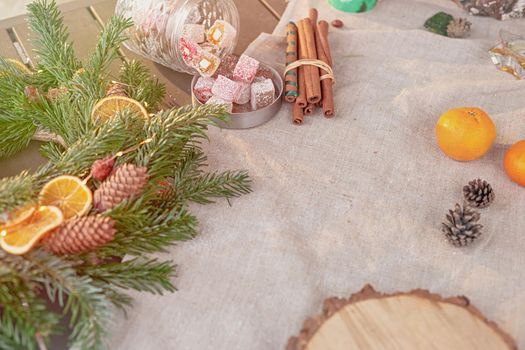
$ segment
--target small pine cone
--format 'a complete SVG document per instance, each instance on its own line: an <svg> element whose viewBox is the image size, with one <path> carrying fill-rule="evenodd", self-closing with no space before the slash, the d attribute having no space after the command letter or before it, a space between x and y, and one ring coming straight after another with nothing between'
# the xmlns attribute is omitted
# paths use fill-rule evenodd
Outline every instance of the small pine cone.
<svg viewBox="0 0 525 350"><path fill-rule="evenodd" d="M128 87L124 84L120 83L116 82L118 83L114 83L109 86L106 92L106 97L113 96L121 96L128 97L127 88Z"/></svg>
<svg viewBox="0 0 525 350"><path fill-rule="evenodd" d="M463 18L455 18L448 24L447 29L447 35L448 37L457 38L463 38L469 34L471 26L471 22Z"/></svg>
<svg viewBox="0 0 525 350"><path fill-rule="evenodd" d="M454 210L449 210L449 214L446 215L447 222L442 223L442 231L451 244L458 247L466 246L473 242L476 239L481 236L481 230L483 226L477 223L480 218L480 213L474 210L467 205L460 206L459 204L456 204Z"/></svg>
<svg viewBox="0 0 525 350"><path fill-rule="evenodd" d="M477 208L482 208L486 207L492 203L495 197L493 190L490 184L486 181L479 179L471 181L467 185L463 187L463 192L465 199L468 203L470 205Z"/></svg>
<svg viewBox="0 0 525 350"><path fill-rule="evenodd" d="M47 93L46 96L48 99L53 100L57 99L61 95L67 93L67 88L63 87L59 87L61 88L50 88Z"/></svg>
<svg viewBox="0 0 525 350"><path fill-rule="evenodd" d="M39 93L37 88L35 86L29 85L24 88L24 93L30 102L35 102L37 101L39 97Z"/></svg>
<svg viewBox="0 0 525 350"><path fill-rule="evenodd" d="M94 203L96 208L102 212L113 208L125 200L133 198L141 194L143 189L147 183L149 178L146 167L139 167L132 164L124 164L118 168L94 193Z"/></svg>
<svg viewBox="0 0 525 350"><path fill-rule="evenodd" d="M91 170L91 174L93 178L99 181L104 181L111 173L113 169L115 161L115 157L109 156L108 157L101 159L95 161L92 165Z"/></svg>
<svg viewBox="0 0 525 350"><path fill-rule="evenodd" d="M78 254L90 251L110 241L114 238L116 232L114 220L108 217L96 216L88 216L70 220L62 225L44 241L44 246L46 250L56 255L63 255Z"/></svg>

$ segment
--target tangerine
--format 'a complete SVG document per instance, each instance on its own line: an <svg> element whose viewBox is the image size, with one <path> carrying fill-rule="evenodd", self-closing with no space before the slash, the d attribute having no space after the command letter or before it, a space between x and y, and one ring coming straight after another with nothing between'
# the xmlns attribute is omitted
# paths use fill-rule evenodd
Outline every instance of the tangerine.
<svg viewBox="0 0 525 350"><path fill-rule="evenodd" d="M436 125L436 136L438 145L443 152L452 159L460 161L468 161L477 159L481 157L489 150L493 143L496 136L496 129L492 120L485 112L478 108L472 107L459 108L451 109L443 114L439 119Z"/></svg>
<svg viewBox="0 0 525 350"><path fill-rule="evenodd" d="M507 151L504 157L504 168L507 174L511 180L522 186L525 186L525 140L521 140L512 145Z"/></svg>

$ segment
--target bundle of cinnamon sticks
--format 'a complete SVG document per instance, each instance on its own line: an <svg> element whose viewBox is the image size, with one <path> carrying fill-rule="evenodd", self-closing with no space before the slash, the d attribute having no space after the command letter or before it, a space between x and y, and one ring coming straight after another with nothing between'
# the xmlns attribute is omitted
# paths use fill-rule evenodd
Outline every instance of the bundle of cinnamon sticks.
<svg viewBox="0 0 525 350"><path fill-rule="evenodd" d="M286 60L287 68L285 76L285 100L294 104L292 115L293 123L299 125L303 123L304 115L312 114L317 107L321 107L325 117L330 118L335 115L333 89L334 78L332 68L333 63L328 40L328 22L322 20L318 22L318 13L316 9L310 8L308 17L303 19L296 23L290 22L287 27L287 43Z"/></svg>

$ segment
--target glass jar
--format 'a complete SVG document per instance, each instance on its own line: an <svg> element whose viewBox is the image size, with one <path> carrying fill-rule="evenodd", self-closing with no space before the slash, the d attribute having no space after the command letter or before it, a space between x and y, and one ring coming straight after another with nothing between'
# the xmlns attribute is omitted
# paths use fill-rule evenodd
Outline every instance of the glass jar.
<svg viewBox="0 0 525 350"><path fill-rule="evenodd" d="M193 74L198 73L190 63L186 63L180 48L181 40L191 25L203 25L192 27L203 28L206 34L219 19L234 27L230 39L222 45L214 46L207 42L195 43L200 48L220 58L227 54L232 53L237 43L240 25L238 12L233 0L118 0L116 7L116 13L133 20L134 24L127 32L128 38L124 45L132 51L146 58L178 71Z"/></svg>

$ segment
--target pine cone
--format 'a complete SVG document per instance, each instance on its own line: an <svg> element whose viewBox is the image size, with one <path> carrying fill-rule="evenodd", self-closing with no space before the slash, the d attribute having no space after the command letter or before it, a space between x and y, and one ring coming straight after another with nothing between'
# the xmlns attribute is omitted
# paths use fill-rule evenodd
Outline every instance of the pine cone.
<svg viewBox="0 0 525 350"><path fill-rule="evenodd" d="M146 167L139 167L132 164L124 164L116 169L116 170L94 193L94 203L96 208L102 212L114 208L124 200L131 199L141 194L143 189L149 178Z"/></svg>
<svg viewBox="0 0 525 350"><path fill-rule="evenodd" d="M37 88L35 86L29 85L24 88L24 93L30 102L35 102L37 101L39 97L39 93Z"/></svg>
<svg viewBox="0 0 525 350"><path fill-rule="evenodd" d="M483 226L477 223L480 218L480 213L474 210L467 205L461 206L457 203L454 210L449 210L449 214L446 215L447 222L442 223L442 231L451 244L455 246L460 247L468 245L481 236L481 230Z"/></svg>
<svg viewBox="0 0 525 350"><path fill-rule="evenodd" d="M47 251L57 255L64 255L84 253L92 250L112 240L116 232L114 220L108 217L96 216L88 216L71 220L63 224L44 241L44 246Z"/></svg>
<svg viewBox="0 0 525 350"><path fill-rule="evenodd" d="M127 88L128 87L124 84L116 82L109 86L106 92L106 97L113 96L121 96L128 97Z"/></svg>
<svg viewBox="0 0 525 350"><path fill-rule="evenodd" d="M96 160L92 165L91 170L91 174L93 178L99 181L104 181L111 173L113 169L115 161L115 157L109 156L102 159Z"/></svg>
<svg viewBox="0 0 525 350"><path fill-rule="evenodd" d="M447 35L448 37L457 38L463 38L469 34L471 26L471 22L463 18L455 18L448 24L447 29Z"/></svg>
<svg viewBox="0 0 525 350"><path fill-rule="evenodd" d="M61 88L50 88L47 93L46 96L48 99L53 100L57 99L61 95L67 93L67 88L63 87L59 87Z"/></svg>
<svg viewBox="0 0 525 350"><path fill-rule="evenodd" d="M490 184L486 181L479 179L471 181L467 185L463 187L463 193L466 200L471 206L478 208L482 208L486 207L491 204L495 197L493 190Z"/></svg>

